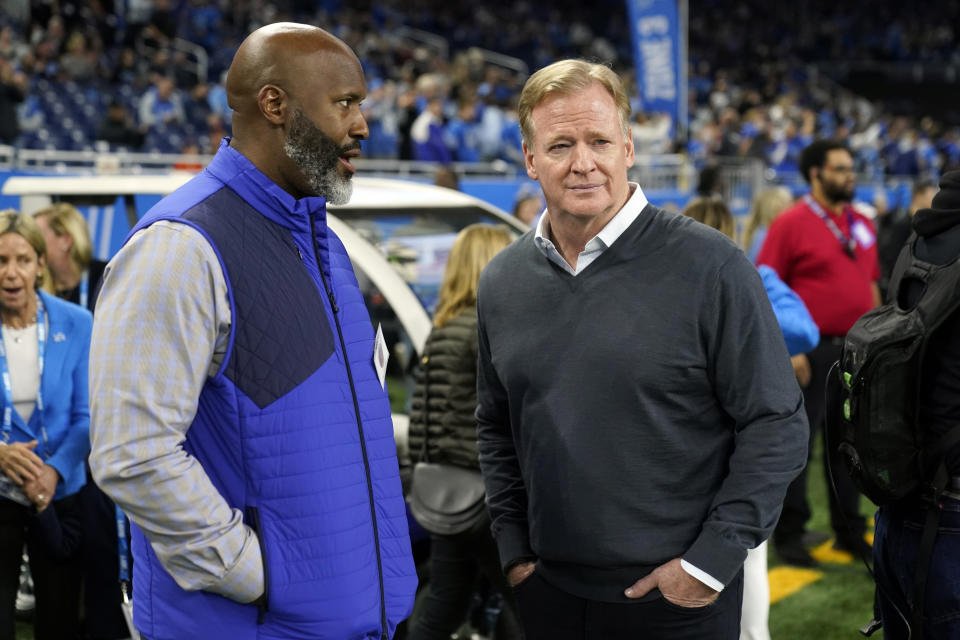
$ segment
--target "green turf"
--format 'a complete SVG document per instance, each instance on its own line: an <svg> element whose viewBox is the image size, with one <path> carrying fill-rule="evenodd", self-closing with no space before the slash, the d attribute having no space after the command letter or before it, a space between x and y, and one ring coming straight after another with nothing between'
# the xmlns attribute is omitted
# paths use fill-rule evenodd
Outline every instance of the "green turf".
<svg viewBox="0 0 960 640"><path fill-rule="evenodd" d="M861 561L848 565L822 564L819 569L825 574L822 578L770 607L770 624L771 640L796 640L813 638L817 640L836 640L862 638L857 630L872 618L873 582ZM813 513L809 529L831 534L827 501L827 490L823 472L821 447L818 442L808 474L808 495ZM870 517L876 508L866 499L862 499L861 512ZM776 566L780 563L771 549L769 557L769 567Z"/></svg>
<svg viewBox="0 0 960 640"><path fill-rule="evenodd" d="M847 565L821 565L824 577L770 607L770 628L772 640L840 640L861 638L857 630L872 617L873 584L862 563ZM822 456L818 445L808 474L809 494L813 515L809 528L826 533L830 532L825 485L821 462ZM16 640L29 640L33 638L30 626L18 622ZM861 509L864 514L872 514L873 506L864 499ZM771 550L768 562L771 568L780 564Z"/></svg>

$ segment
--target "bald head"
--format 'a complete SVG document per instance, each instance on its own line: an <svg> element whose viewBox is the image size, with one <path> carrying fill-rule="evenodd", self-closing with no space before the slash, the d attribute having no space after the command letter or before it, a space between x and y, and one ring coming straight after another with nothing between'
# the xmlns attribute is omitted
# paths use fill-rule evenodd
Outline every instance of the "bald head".
<svg viewBox="0 0 960 640"><path fill-rule="evenodd" d="M248 36L238 49L228 73L226 84L229 104L234 111L230 146L243 155L272 180L294 196L321 195L333 203L342 203L349 199L350 180L355 170L350 161L360 152L360 143L369 133L360 105L368 92L360 60L345 43L322 29L303 24L277 23L259 29Z"/></svg>
<svg viewBox="0 0 960 640"><path fill-rule="evenodd" d="M315 54L340 54L358 61L355 54L343 41L324 30L314 26L295 23L275 23L263 27L250 34L239 47L228 72L226 85L229 106L238 114L257 109L259 91L266 85L274 85L286 91L308 76L307 67L316 61Z"/></svg>

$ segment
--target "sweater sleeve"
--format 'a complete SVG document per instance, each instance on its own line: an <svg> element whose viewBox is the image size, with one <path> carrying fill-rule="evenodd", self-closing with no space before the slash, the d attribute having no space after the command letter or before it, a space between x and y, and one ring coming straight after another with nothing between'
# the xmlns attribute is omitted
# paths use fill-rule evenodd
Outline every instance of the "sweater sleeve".
<svg viewBox="0 0 960 640"><path fill-rule="evenodd" d="M478 295L478 362L477 387L478 403L476 413L479 460L485 483L487 507L492 521L492 531L498 546L502 568L506 570L517 562L535 558L530 544L527 514L528 499L512 434L506 391L493 365L488 337L485 328L483 304L481 298L483 289L481 280L481 291Z"/></svg>
<svg viewBox="0 0 960 640"><path fill-rule="evenodd" d="M734 446L730 456L727 475L723 478L698 537L683 556L685 560L726 585L734 578L750 548L754 548L769 536L778 519L787 487L803 468L807 458L808 427L801 394L793 373L783 338L759 275L742 253L736 251L720 268L710 301L705 305L702 324L707 352L707 364L718 402L735 423Z"/></svg>

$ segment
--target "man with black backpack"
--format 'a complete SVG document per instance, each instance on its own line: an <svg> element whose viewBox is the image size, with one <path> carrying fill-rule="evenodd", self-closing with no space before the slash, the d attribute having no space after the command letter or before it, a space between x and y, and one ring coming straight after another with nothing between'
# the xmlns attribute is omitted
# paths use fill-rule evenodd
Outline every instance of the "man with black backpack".
<svg viewBox="0 0 960 640"><path fill-rule="evenodd" d="M837 403L829 402L840 441L840 450L853 481L878 506L874 551L879 611L885 638L920 640L960 638L960 582L956 578L960 557L960 429L960 370L960 170L945 175L931 208L918 210L912 222L913 234L902 251L892 272L887 304L862 316L848 332L832 389L838 389Z"/></svg>

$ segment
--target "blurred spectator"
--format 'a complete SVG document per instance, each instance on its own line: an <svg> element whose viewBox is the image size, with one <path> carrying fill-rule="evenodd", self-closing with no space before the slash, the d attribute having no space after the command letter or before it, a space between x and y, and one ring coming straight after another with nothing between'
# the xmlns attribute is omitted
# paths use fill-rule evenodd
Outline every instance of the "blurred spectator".
<svg viewBox="0 0 960 640"><path fill-rule="evenodd" d="M145 136L143 132L134 126L133 118L122 102L115 100L110 103L107 112L97 129L97 139L106 141L113 147L123 147L133 150L139 150L143 145Z"/></svg>
<svg viewBox="0 0 960 640"><path fill-rule="evenodd" d="M212 3L205 0L189 0L184 21L186 27L183 36L188 41L199 44L208 51L212 51L219 43L222 15L217 3Z"/></svg>
<svg viewBox="0 0 960 640"><path fill-rule="evenodd" d="M36 638L75 638L79 627L81 580L81 558L75 554L66 559L59 553L67 549L50 549L41 529L35 525L36 513L52 508L59 519L72 519L82 508L79 492L86 483L84 464L89 448L89 425L87 367L92 320L89 311L60 300L40 290L46 246L43 235L32 217L8 210L0 214L0 251L4 272L5 292L0 307L9 389L2 402L6 414L4 444L0 449L0 468L8 485L20 490L16 500L8 491L0 501L0 633L5 638L15 638L14 612L22 553L26 544L35 590L36 606L33 624ZM40 327L48 323L50 336L63 336L45 342Z"/></svg>
<svg viewBox="0 0 960 640"><path fill-rule="evenodd" d="M671 120L668 114L656 114L648 115L643 112L637 112L632 127L635 150L636 154L660 154L669 152L672 141L670 136Z"/></svg>
<svg viewBox="0 0 960 640"><path fill-rule="evenodd" d="M454 159L459 162L477 162L481 159L479 147L480 128L476 118L477 110L476 102L469 98L460 103L456 116L450 119L444 130L444 139L452 154ZM499 148L499 130L498 133L498 143L497 148Z"/></svg>
<svg viewBox="0 0 960 640"><path fill-rule="evenodd" d="M544 208L543 200L539 193L535 193L530 190L522 188L519 193L515 202L512 213L514 217L521 221L529 227L534 228Z"/></svg>
<svg viewBox="0 0 960 640"><path fill-rule="evenodd" d="M209 72L214 79L228 66L239 35L249 24L299 18L344 34L363 60L371 83L366 108L372 136L363 148L369 157L412 159L409 128L432 97L458 102L477 96L475 129L480 160L502 159L522 168L512 103L523 74L489 62L478 47L519 57L532 67L560 57L602 57L611 61L618 73L632 82L631 53L623 32L623 4L608 0L602 11L568 4L538 16L528 3L493 0L481 7L455 7L438 0L423 0L415 10L376 3L369 9L328 2L320 15L313 3L288 0L257 6L246 1L227 5L196 0L133 0L121 4L115 0L64 0L30 3L6 0L13 33L0 32L0 53L34 79L109 80L103 94L120 97L136 110L132 94L140 94L149 84L145 71L169 77L185 92L200 83L187 54L170 48L177 37L202 45L209 53ZM960 134L928 118L917 120L896 116L808 71L808 61L828 60L844 53L875 59L959 62L956 29L949 28L960 16L952 6L943 16L922 6L908 16L885 2L873 8L824 4L773 12L760 0L739 0L735 11L763 18L737 30L728 26L735 3L719 0L700 5L690 18L691 90L688 154L699 169L719 156L760 158L773 170L776 181L794 181L799 153L815 136L843 140L852 148L858 175L873 181L900 174L935 179L945 168L960 165ZM194 110L185 96L182 122L201 132L207 111L216 111L229 127L231 117L223 87L213 84L190 94L204 105ZM637 152L665 153L675 145L669 133L678 123L640 114L634 127ZM451 44L449 58L400 38L385 36L384 25L408 26L439 34ZM81 121L58 132L59 118L47 118L54 141L69 140L78 149L89 143L90 129ZM40 136L23 137L26 144L46 147L50 141ZM743 60L773 60L748 70ZM874 33L854 26L876 24ZM803 24L803 38L796 33L795 25ZM455 115L446 101L445 116ZM38 108L56 110L44 101Z"/></svg>
<svg viewBox="0 0 960 640"><path fill-rule="evenodd" d="M925 180L920 180L913 185L909 206L897 208L878 217L877 241L881 272L881 278L879 284L881 292L886 298L886 291L893 268L900 253L910 235L913 216L918 210L930 208L937 188L933 182Z"/></svg>
<svg viewBox="0 0 960 640"><path fill-rule="evenodd" d="M59 60L59 70L65 80L70 80L80 83L84 83L93 79L96 71L96 54L88 48L86 36L79 31L75 31L70 34L65 46L66 50Z"/></svg>
<svg viewBox="0 0 960 640"><path fill-rule="evenodd" d="M413 123L410 134L412 142L413 156L416 160L446 163L453 161L452 155L443 138L443 123L442 116L443 102L438 98L431 98L427 104L426 108L416 119Z"/></svg>
<svg viewBox="0 0 960 640"><path fill-rule="evenodd" d="M421 366L417 371L410 418L410 455L412 460L423 460L479 471L474 413L476 409L477 335L476 292L481 271L493 256L512 242L513 238L506 227L474 223L458 234L451 249L441 286L433 327L427 340ZM412 640L441 640L449 638L462 624L480 576L485 577L503 599L505 606L497 625L496 638L511 640L522 637L517 618L516 602L501 570L497 549L487 520L481 526L455 535L431 534L430 581L409 635ZM448 490L454 496L457 489L451 486Z"/></svg>
<svg viewBox="0 0 960 640"><path fill-rule="evenodd" d="M0 29L0 56L10 61L16 61L22 58L24 54L28 51L28 47L14 35L14 31L10 27L6 26Z"/></svg>
<svg viewBox="0 0 960 640"><path fill-rule="evenodd" d="M721 168L712 164L703 168L700 172L696 189L696 195L702 198L717 197L722 197Z"/></svg>
<svg viewBox="0 0 960 640"><path fill-rule="evenodd" d="M816 322L822 337L818 346L810 352L793 356L794 371L801 386L810 427L810 453L817 430L822 431L825 417L824 391L829 369L839 358L845 335L860 316L879 304L880 298L876 283L880 275L873 224L851 207L855 184L853 158L844 145L835 141L817 140L801 153L801 171L811 187L811 191L772 222L756 263L771 266L784 282L801 297ZM807 473L806 468L789 486L773 539L775 550L783 561L802 566L814 566L816 562L805 546L804 535L811 513L807 497ZM864 538L866 523L860 512L860 495L847 474L838 473L827 481L838 490L828 493L831 526L835 534L834 547L860 557L871 552ZM833 430L826 430L823 451L825 458L824 470L843 468L837 442L840 435Z"/></svg>
<svg viewBox="0 0 960 640"><path fill-rule="evenodd" d="M153 8L148 24L143 33L143 37L148 40L152 40L159 44L165 44L176 36L178 17L175 9L171 7L171 0L154 0L153 4Z"/></svg>
<svg viewBox="0 0 960 640"><path fill-rule="evenodd" d="M755 263L766 236L767 230L774 219L788 207L789 207L793 200L790 190L784 187L773 187L759 192L754 197L742 239L742 245L748 258Z"/></svg>
<svg viewBox="0 0 960 640"><path fill-rule="evenodd" d="M207 137L207 141L204 149L200 150L206 153L213 154L218 150L223 139L230 134L222 119L217 113L211 113L206 117Z"/></svg>
<svg viewBox="0 0 960 640"><path fill-rule="evenodd" d="M171 78L164 76L159 76L141 98L138 107L139 118L141 126L152 127L159 123L182 123L185 118L182 96Z"/></svg>
<svg viewBox="0 0 960 640"><path fill-rule="evenodd" d="M144 62L138 58L136 52L131 48L127 47L120 50L115 66L110 77L110 81L116 85L126 86L135 89L141 88L145 85Z"/></svg>
<svg viewBox="0 0 960 640"><path fill-rule="evenodd" d="M477 142L481 159L487 161L495 159L499 155L503 131L506 120L503 109L497 103L495 96L487 93L484 102L480 103L478 111L479 121L477 125Z"/></svg>
<svg viewBox="0 0 960 640"><path fill-rule="evenodd" d="M504 121L501 133L501 150L499 158L514 165L520 169L524 168L524 161L522 147L522 137L518 117L517 109L519 96L511 96L508 107L504 113Z"/></svg>
<svg viewBox="0 0 960 640"><path fill-rule="evenodd" d="M93 257L93 248L86 220L77 208L66 202L60 202L32 213L45 239L47 251L47 266L52 277L52 289L58 297L82 306L93 312L100 283L107 263Z"/></svg>
<svg viewBox="0 0 960 640"><path fill-rule="evenodd" d="M208 89L206 95L207 104L212 114L218 115L224 123L230 125L233 113L229 105L225 87L226 79L226 71L221 76L219 82L211 84Z"/></svg>
<svg viewBox="0 0 960 640"><path fill-rule="evenodd" d="M370 135L364 144L366 154L374 158L396 158L398 153L398 124L399 116L396 99L396 86L394 82L384 82L378 78L373 78L368 81L368 95L362 106L370 131Z"/></svg>
<svg viewBox="0 0 960 640"><path fill-rule="evenodd" d="M457 174L450 166L440 166L434 174L434 185L447 188L458 191L460 190L459 181Z"/></svg>
<svg viewBox="0 0 960 640"><path fill-rule="evenodd" d="M27 77L23 73L16 71L11 63L5 57L0 57L0 143L7 144L13 144L19 133L19 126L17 112L17 105L25 99L27 93L28 83Z"/></svg>

